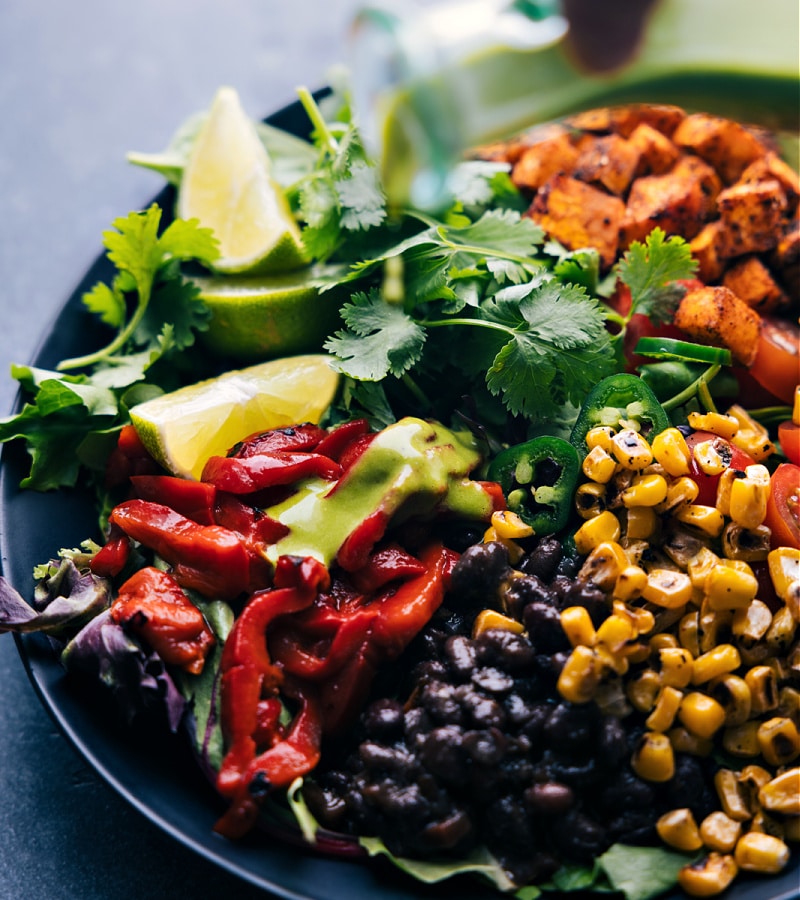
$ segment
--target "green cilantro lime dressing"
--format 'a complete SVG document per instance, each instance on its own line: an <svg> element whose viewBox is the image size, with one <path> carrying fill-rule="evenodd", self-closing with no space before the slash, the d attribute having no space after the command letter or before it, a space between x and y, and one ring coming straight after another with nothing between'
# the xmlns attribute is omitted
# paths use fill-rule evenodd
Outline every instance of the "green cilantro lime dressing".
<svg viewBox="0 0 800 900"><path fill-rule="evenodd" d="M329 566L347 537L371 514L380 511L397 524L413 516L425 516L440 508L466 518L487 520L491 512L491 501L479 483L469 480L468 475L479 464L480 456L470 435L454 432L439 424L408 417L386 428L376 436L367 449L338 483L309 478L291 498L265 511L290 529L288 534L267 549L270 560L285 554L315 557Z"/></svg>

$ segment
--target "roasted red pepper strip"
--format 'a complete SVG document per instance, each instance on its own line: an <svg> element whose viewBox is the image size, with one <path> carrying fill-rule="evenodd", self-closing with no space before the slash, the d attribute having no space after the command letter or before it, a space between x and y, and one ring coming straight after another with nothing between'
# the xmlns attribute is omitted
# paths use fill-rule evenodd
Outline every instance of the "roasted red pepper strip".
<svg viewBox="0 0 800 900"><path fill-rule="evenodd" d="M351 580L355 588L363 594L371 594L393 581L423 574L425 570L424 564L397 544L391 543L372 553L364 567L351 574Z"/></svg>
<svg viewBox="0 0 800 900"><path fill-rule="evenodd" d="M181 585L194 589L206 596L230 600L251 588L251 557L243 540L235 533L217 525L201 525L179 514L165 505L134 499L123 503L114 508L109 518L110 525L117 526L130 537L153 550L173 567L173 575Z"/></svg>
<svg viewBox="0 0 800 900"><path fill-rule="evenodd" d="M326 456L339 462L342 454L346 452L356 440L361 438L369 433L369 424L367 420L362 418L343 423L331 429L315 448L315 452Z"/></svg>
<svg viewBox="0 0 800 900"><path fill-rule="evenodd" d="M343 474L353 465L368 448L377 435L377 433L369 433L361 436L352 441L344 450L339 457L339 461L342 467Z"/></svg>
<svg viewBox="0 0 800 900"><path fill-rule="evenodd" d="M109 456L105 473L105 483L107 487L112 488L126 484L131 475L146 474L153 474L163 471L159 465L152 457L142 443L133 425L128 424L122 427L115 447Z"/></svg>
<svg viewBox="0 0 800 900"><path fill-rule="evenodd" d="M214 512L214 519L217 524L239 534L254 548L274 543L289 532L288 526L272 518L258 508L244 502L235 495L222 491L217 491Z"/></svg>
<svg viewBox="0 0 800 900"><path fill-rule="evenodd" d="M111 607L111 618L142 639L168 664L180 667L193 674L202 672L207 654L215 643L215 639L200 610L194 606L175 580L167 573L153 567L147 567L139 570L122 585Z"/></svg>
<svg viewBox="0 0 800 900"><path fill-rule="evenodd" d="M214 484L220 489L239 495L253 493L269 487L291 484L304 478L315 477L334 479L340 476L342 466L326 457L315 453L276 451L266 454L245 458L212 456L207 462L202 473L202 480Z"/></svg>
<svg viewBox="0 0 800 900"><path fill-rule="evenodd" d="M162 504L169 507L180 514L201 524L215 524L214 509L216 497L216 488L211 484L165 475L138 475L130 478L139 499Z"/></svg>
<svg viewBox="0 0 800 900"><path fill-rule="evenodd" d="M126 534L116 526L111 526L108 538L104 546L95 554L90 563L90 568L93 574L102 577L113 578L123 570L130 556L131 545L130 540Z"/></svg>
<svg viewBox="0 0 800 900"><path fill-rule="evenodd" d="M296 425L253 434L237 444L229 452L227 456L237 458L245 458L265 454L269 455L277 451L306 451L313 450L328 434L322 427L309 423Z"/></svg>
<svg viewBox="0 0 800 900"><path fill-rule="evenodd" d="M367 565L369 559L369 555L376 543L382 539L389 524L389 518L384 510L379 508L364 518L361 522L348 536L344 541L338 551L336 559L339 565L347 572L355 572Z"/></svg>

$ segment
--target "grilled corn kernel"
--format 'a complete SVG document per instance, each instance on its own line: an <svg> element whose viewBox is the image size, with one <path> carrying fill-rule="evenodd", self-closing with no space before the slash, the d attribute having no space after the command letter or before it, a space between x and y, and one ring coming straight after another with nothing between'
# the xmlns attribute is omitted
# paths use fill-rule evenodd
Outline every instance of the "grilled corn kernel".
<svg viewBox="0 0 800 900"><path fill-rule="evenodd" d="M574 534L575 545L579 554L587 554L601 543L608 541L618 541L621 531L619 522L615 515L609 511L604 511L597 516L586 521Z"/></svg>
<svg viewBox="0 0 800 900"><path fill-rule="evenodd" d="M748 832L753 832L765 834L784 840L784 828L783 823L773 816L759 808L754 814L749 824Z"/></svg>
<svg viewBox="0 0 800 900"><path fill-rule="evenodd" d="M727 853L733 850L742 832L742 825L728 816L719 809L711 813L702 821L699 827L700 835L704 845L710 850Z"/></svg>
<svg viewBox="0 0 800 900"><path fill-rule="evenodd" d="M649 730L657 732L666 732L672 725L681 703L683 696L681 691L665 684L660 690L653 710L646 720L645 725Z"/></svg>
<svg viewBox="0 0 800 900"><path fill-rule="evenodd" d="M645 468L653 462L653 453L647 441L633 429L626 428L619 431L612 439L612 445L611 452L614 457L624 469L639 471Z"/></svg>
<svg viewBox="0 0 800 900"><path fill-rule="evenodd" d="M678 648L679 644L677 638L672 633L661 631L652 636L648 642L652 652L657 653L663 649L672 648Z"/></svg>
<svg viewBox="0 0 800 900"><path fill-rule="evenodd" d="M767 763L774 766L783 766L792 762L800 756L800 734L792 719L785 717L774 717L762 722L758 729L758 739L762 754Z"/></svg>
<svg viewBox="0 0 800 900"><path fill-rule="evenodd" d="M699 641L699 614L696 610L685 614L680 620L678 627L678 637L680 646L687 650L693 656L700 656Z"/></svg>
<svg viewBox="0 0 800 900"><path fill-rule="evenodd" d="M573 606L564 609L560 615L561 627L573 648L580 646L590 647L595 644L596 632L589 613L585 607L579 606Z"/></svg>
<svg viewBox="0 0 800 900"><path fill-rule="evenodd" d="M800 691L795 688L788 685L784 685L779 688L777 714L791 718L800 728Z"/></svg>
<svg viewBox="0 0 800 900"><path fill-rule="evenodd" d="M660 674L652 669L646 669L628 681L626 687L626 696L633 707L641 713L649 713L654 706L662 683Z"/></svg>
<svg viewBox="0 0 800 900"><path fill-rule="evenodd" d="M697 529L713 538L721 534L725 524L725 518L716 508L699 504L689 504L682 507L675 512L675 518L682 523Z"/></svg>
<svg viewBox="0 0 800 900"><path fill-rule="evenodd" d="M759 599L755 599L744 608L736 609L733 615L732 632L742 645L750 645L762 640L768 631L772 621L772 614L768 606Z"/></svg>
<svg viewBox="0 0 800 900"><path fill-rule="evenodd" d="M593 548L586 559L577 576L577 580L591 583L607 593L612 590L622 569L628 566L628 557L620 544L615 541L604 541Z"/></svg>
<svg viewBox="0 0 800 900"><path fill-rule="evenodd" d="M728 443L717 438L696 443L692 451L694 460L701 472L711 477L721 475L730 464L732 456L732 452Z"/></svg>
<svg viewBox="0 0 800 900"><path fill-rule="evenodd" d="M472 634L473 638L487 631L497 629L518 634L524 633L524 626L520 622L497 611L492 609L485 609L477 615L473 624Z"/></svg>
<svg viewBox="0 0 800 900"><path fill-rule="evenodd" d="M800 816L800 767L793 767L782 772L761 787L758 793L758 800L762 807L771 812L789 816Z"/></svg>
<svg viewBox="0 0 800 900"><path fill-rule="evenodd" d="M692 594L692 584L687 574L666 569L653 569L648 574L647 582L642 590L642 597L649 602L664 608L675 609L685 606Z"/></svg>
<svg viewBox="0 0 800 900"><path fill-rule="evenodd" d="M707 688L708 692L725 710L725 723L727 727L744 724L750 717L752 705L750 690L745 680L739 676L729 673L717 677L710 681Z"/></svg>
<svg viewBox="0 0 800 900"><path fill-rule="evenodd" d="M655 534L658 523L658 518L654 509L646 506L631 507L627 510L625 535L628 540L648 540Z"/></svg>
<svg viewBox="0 0 800 900"><path fill-rule="evenodd" d="M532 527L523 521L518 514L510 510L498 510L493 513L491 517L491 523L500 539L519 539L529 537L533 535L533 531Z"/></svg>
<svg viewBox="0 0 800 900"><path fill-rule="evenodd" d="M692 682L692 673L694 662L691 654L687 649L679 647L663 647L658 651L662 684L677 688L685 688Z"/></svg>
<svg viewBox="0 0 800 900"><path fill-rule="evenodd" d="M756 464L745 467L745 478L737 479L731 483L729 517L735 522L745 528L752 529L762 524L765 518L770 489L770 475L765 466Z"/></svg>
<svg viewBox="0 0 800 900"><path fill-rule="evenodd" d="M668 737L663 734L655 732L646 732L640 739L632 757L631 764L634 771L642 779L658 783L670 780L674 776L675 768L674 752Z"/></svg>
<svg viewBox="0 0 800 900"><path fill-rule="evenodd" d="M734 610L744 608L755 598L758 591L758 582L752 572L746 572L721 562L712 567L705 580L704 590L711 609L718 610Z"/></svg>
<svg viewBox="0 0 800 900"><path fill-rule="evenodd" d="M737 843L734 852L734 858L740 870L763 874L776 874L782 871L788 863L790 856L790 850L784 841L771 835L752 831L743 835Z"/></svg>
<svg viewBox="0 0 800 900"><path fill-rule="evenodd" d="M699 641L701 654L709 651L719 644L729 641L733 618L733 612L729 610L716 611L708 609L705 605L701 607L699 618Z"/></svg>
<svg viewBox="0 0 800 900"><path fill-rule="evenodd" d="M703 413L695 412L690 412L688 416L688 423L695 431L706 431L729 440L736 434L740 427L737 419L730 415L726 415L714 412Z"/></svg>
<svg viewBox="0 0 800 900"><path fill-rule="evenodd" d="M796 590L797 586L800 581L800 549L782 547L771 551L767 558L770 577L777 596L785 603L789 605L792 590Z"/></svg>
<svg viewBox="0 0 800 900"><path fill-rule="evenodd" d="M690 470L690 452L683 434L675 427L666 429L654 437L651 447L655 459L671 477L678 477L688 475Z"/></svg>
<svg viewBox="0 0 800 900"><path fill-rule="evenodd" d="M687 564L687 571L694 587L704 591L707 577L713 568L720 563L720 558L712 551L706 547L702 547L695 555L690 558Z"/></svg>
<svg viewBox="0 0 800 900"><path fill-rule="evenodd" d="M737 876L738 872L738 867L732 855L718 853L713 851L704 858L681 868L678 874L678 881L682 889L691 896L698 897L710 897L721 893L727 889Z"/></svg>
<svg viewBox="0 0 800 900"><path fill-rule="evenodd" d="M742 768L738 775L738 779L747 805L753 815L759 810L760 806L758 799L758 795L761 788L771 780L771 773L761 765L751 764Z"/></svg>
<svg viewBox="0 0 800 900"><path fill-rule="evenodd" d="M727 411L727 415L736 419L739 424L739 430L731 441L733 445L747 452L756 462L760 462L775 452L775 446L769 439L767 429L750 416L741 405L733 405Z"/></svg>
<svg viewBox="0 0 800 900"><path fill-rule="evenodd" d="M647 574L641 567L634 565L628 565L622 569L617 578L612 595L614 599L625 601L635 599L641 596L641 592L647 581ZM640 628L638 633L644 633Z"/></svg>
<svg viewBox="0 0 800 900"><path fill-rule="evenodd" d="M630 619L612 613L597 627L596 638L597 642L606 646L613 653L618 653L626 643L632 640L638 635Z"/></svg>
<svg viewBox="0 0 800 900"><path fill-rule="evenodd" d="M557 687L563 698L569 702L577 704L586 703L591 700L600 682L602 674L602 669L599 657L592 649L584 646L577 646L572 651L560 673L557 683Z"/></svg>
<svg viewBox="0 0 800 900"><path fill-rule="evenodd" d="M711 697L701 692L691 692L683 697L678 714L678 718L689 731L703 738L711 738L725 723L725 710L718 702Z"/></svg>
<svg viewBox="0 0 800 900"><path fill-rule="evenodd" d="M627 508L640 507L655 507L666 499L668 486L665 478L658 474L643 475L635 476L630 486L623 491L621 495L622 504Z"/></svg>
<svg viewBox="0 0 800 900"><path fill-rule="evenodd" d="M724 556L732 560L740 560L748 562L765 561L770 551L771 531L767 526L761 525L754 529L745 529L734 522L728 522L722 533L722 551Z"/></svg>
<svg viewBox="0 0 800 900"><path fill-rule="evenodd" d="M710 755L714 747L713 740L699 737L691 732L682 725L678 725L670 729L667 733L667 735L673 747L674 752L687 754L699 757L706 757Z"/></svg>
<svg viewBox="0 0 800 900"><path fill-rule="evenodd" d="M598 446L607 452L611 453L612 439L615 433L614 429L608 426L596 426L587 432L585 439L587 446L590 450Z"/></svg>
<svg viewBox="0 0 800 900"><path fill-rule="evenodd" d="M656 823L656 831L663 842L675 849L685 852L695 852L702 847L703 843L698 826L690 809L685 808L671 810L659 817Z"/></svg>
<svg viewBox="0 0 800 900"><path fill-rule="evenodd" d="M664 501L655 508L657 513L664 514L672 512L684 505L692 503L696 500L699 494L699 489L697 483L692 479L687 476L683 476L676 479L668 485L667 495Z"/></svg>
<svg viewBox="0 0 800 900"><path fill-rule="evenodd" d="M584 475L592 481L602 484L607 484L613 476L616 470L616 462L612 456L600 446L595 446L585 457L582 464L582 470Z"/></svg>
<svg viewBox="0 0 800 900"><path fill-rule="evenodd" d="M745 476L742 471L729 467L722 472L718 479L716 492L715 505L719 512L724 516L730 516L730 501L731 487L734 481Z"/></svg>
<svg viewBox="0 0 800 900"><path fill-rule="evenodd" d="M719 768L714 776L714 786L724 813L736 821L743 822L748 821L752 815L745 798L741 785L738 780L737 773L730 769Z"/></svg>
<svg viewBox="0 0 800 900"><path fill-rule="evenodd" d="M793 643L798 624L788 606L783 606L775 612L765 638L767 644L771 652L777 656L786 652Z"/></svg>
<svg viewBox="0 0 800 900"><path fill-rule="evenodd" d="M741 724L728 727L723 731L722 742L723 747L730 755L742 758L757 758L760 753L760 746L757 733L759 724L756 720L750 720Z"/></svg>
<svg viewBox="0 0 800 900"><path fill-rule="evenodd" d="M775 710L778 704L778 691L777 678L774 670L766 665L758 665L748 670L744 677L751 692L752 714L757 716Z"/></svg>
<svg viewBox="0 0 800 900"><path fill-rule="evenodd" d="M733 644L721 644L706 652L694 660L692 675L692 683L696 685L704 684L718 677L734 671L741 665L741 658L737 649Z"/></svg>
<svg viewBox="0 0 800 900"><path fill-rule="evenodd" d="M575 498L575 505L576 511L582 519L589 519L598 515L606 509L605 497L607 488L605 484L590 481L582 484L576 489Z"/></svg>

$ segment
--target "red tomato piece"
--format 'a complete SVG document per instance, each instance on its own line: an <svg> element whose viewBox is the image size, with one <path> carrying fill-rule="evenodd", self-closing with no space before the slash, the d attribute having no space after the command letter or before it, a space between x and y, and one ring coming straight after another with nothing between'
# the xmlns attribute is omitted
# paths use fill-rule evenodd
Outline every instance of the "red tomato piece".
<svg viewBox="0 0 800 900"><path fill-rule="evenodd" d="M723 438L710 432L700 431L695 431L685 439L691 453L690 464L690 476L698 485L699 493L695 503L702 505L716 507L717 486L719 479L719 475L708 475L702 471L695 458L694 449L697 445L706 441L713 441L715 447L723 458L729 459L729 467L742 471L748 466L755 462L750 455Z"/></svg>
<svg viewBox="0 0 800 900"><path fill-rule="evenodd" d="M754 379L776 397L788 404L792 403L796 386L800 383L800 326L791 321L764 316L762 321L756 358L748 370Z"/></svg>
<svg viewBox="0 0 800 900"><path fill-rule="evenodd" d="M780 546L786 546L800 549L800 466L787 463L778 466L771 478L771 487L764 524L770 528L772 533L771 545L773 549Z"/></svg>
<svg viewBox="0 0 800 900"><path fill-rule="evenodd" d="M779 443L784 453L791 463L800 466L800 427L789 420L780 424L778 430Z"/></svg>

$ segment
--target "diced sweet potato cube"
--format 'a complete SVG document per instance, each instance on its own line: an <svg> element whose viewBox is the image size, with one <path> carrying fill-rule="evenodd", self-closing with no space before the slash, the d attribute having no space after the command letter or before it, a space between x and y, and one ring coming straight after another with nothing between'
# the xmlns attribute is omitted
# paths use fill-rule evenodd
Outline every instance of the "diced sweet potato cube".
<svg viewBox="0 0 800 900"><path fill-rule="evenodd" d="M725 184L733 184L740 176L747 166L766 152L766 148L756 136L740 124L732 120L702 113L687 116L678 126L673 135L673 140L681 147L689 149L714 166Z"/></svg>
<svg viewBox="0 0 800 900"><path fill-rule="evenodd" d="M680 154L679 149L668 137L647 123L640 123L630 135L629 142L639 152L639 162L636 172L637 176L652 174L662 174L669 170L676 162Z"/></svg>
<svg viewBox="0 0 800 900"><path fill-rule="evenodd" d="M541 188L530 207L529 214L548 234L571 250L587 247L597 248L603 268L609 269L615 260L618 247L620 225L625 211L625 205L619 198L611 196L604 191L565 175L556 175Z"/></svg>
<svg viewBox="0 0 800 900"><path fill-rule="evenodd" d="M504 140L500 140L479 146L470 151L470 156L475 159L515 164L529 147L540 142L555 137L568 134L568 129L563 125L556 123L546 123L534 127L524 132Z"/></svg>
<svg viewBox="0 0 800 900"><path fill-rule="evenodd" d="M783 219L787 204L786 197L780 184L776 179L752 183L739 183L719 193L717 200L721 223L719 248L720 256L731 257L768 251L776 247L783 232Z"/></svg>
<svg viewBox="0 0 800 900"><path fill-rule="evenodd" d="M722 188L722 183L718 175L713 167L695 155L683 155L678 161L671 173L678 177L686 177L695 179L698 183L704 198L703 209L704 216L708 216L713 213L716 217L716 199Z"/></svg>
<svg viewBox="0 0 800 900"><path fill-rule="evenodd" d="M749 306L761 313L768 313L788 304L788 298L767 267L757 256L748 256L738 260L726 271L721 282Z"/></svg>
<svg viewBox="0 0 800 900"><path fill-rule="evenodd" d="M796 214L794 218L789 224L780 238L772 256L772 264L778 272L784 285L796 304L800 301L800 221Z"/></svg>
<svg viewBox="0 0 800 900"><path fill-rule="evenodd" d="M697 278L705 283L718 281L722 275L725 267L725 261L720 258L718 251L718 243L719 221L706 223L701 230L690 242L690 249L693 257L698 263Z"/></svg>
<svg viewBox="0 0 800 900"><path fill-rule="evenodd" d="M643 123L647 124L669 137L686 115L685 111L676 106L661 104L630 104L625 106L601 108L579 113L568 118L568 123L577 129L597 133L607 133L614 132L626 137L630 136L637 126Z"/></svg>
<svg viewBox="0 0 800 900"><path fill-rule="evenodd" d="M619 135L612 134L603 136L586 135L577 145L580 153L573 172L575 178L588 183L594 183L606 188L612 194L621 195L626 192L632 181L638 165L639 154L636 148Z"/></svg>
<svg viewBox="0 0 800 900"><path fill-rule="evenodd" d="M571 174L580 153L566 133L541 141L525 149L512 170L511 178L515 185L521 188L538 189L551 177L556 174Z"/></svg>
<svg viewBox="0 0 800 900"><path fill-rule="evenodd" d="M762 317L725 286L713 286L690 291L682 298L674 317L674 324L679 328L699 341L721 346L730 350L734 358L745 365L750 365L755 357Z"/></svg>
<svg viewBox="0 0 800 900"><path fill-rule="evenodd" d="M747 183L755 183L766 180L774 179L778 181L783 189L787 200L788 209L792 210L796 207L800 190L800 176L783 160L777 154L770 152L763 157L750 164L741 175L740 182Z"/></svg>
<svg viewBox="0 0 800 900"><path fill-rule="evenodd" d="M705 222L707 198L699 179L689 172L678 172L674 170L666 174L645 176L635 180L629 193L620 242L624 249L633 241L643 241L653 228L659 227L668 235L682 235L688 239L697 235Z"/></svg>

